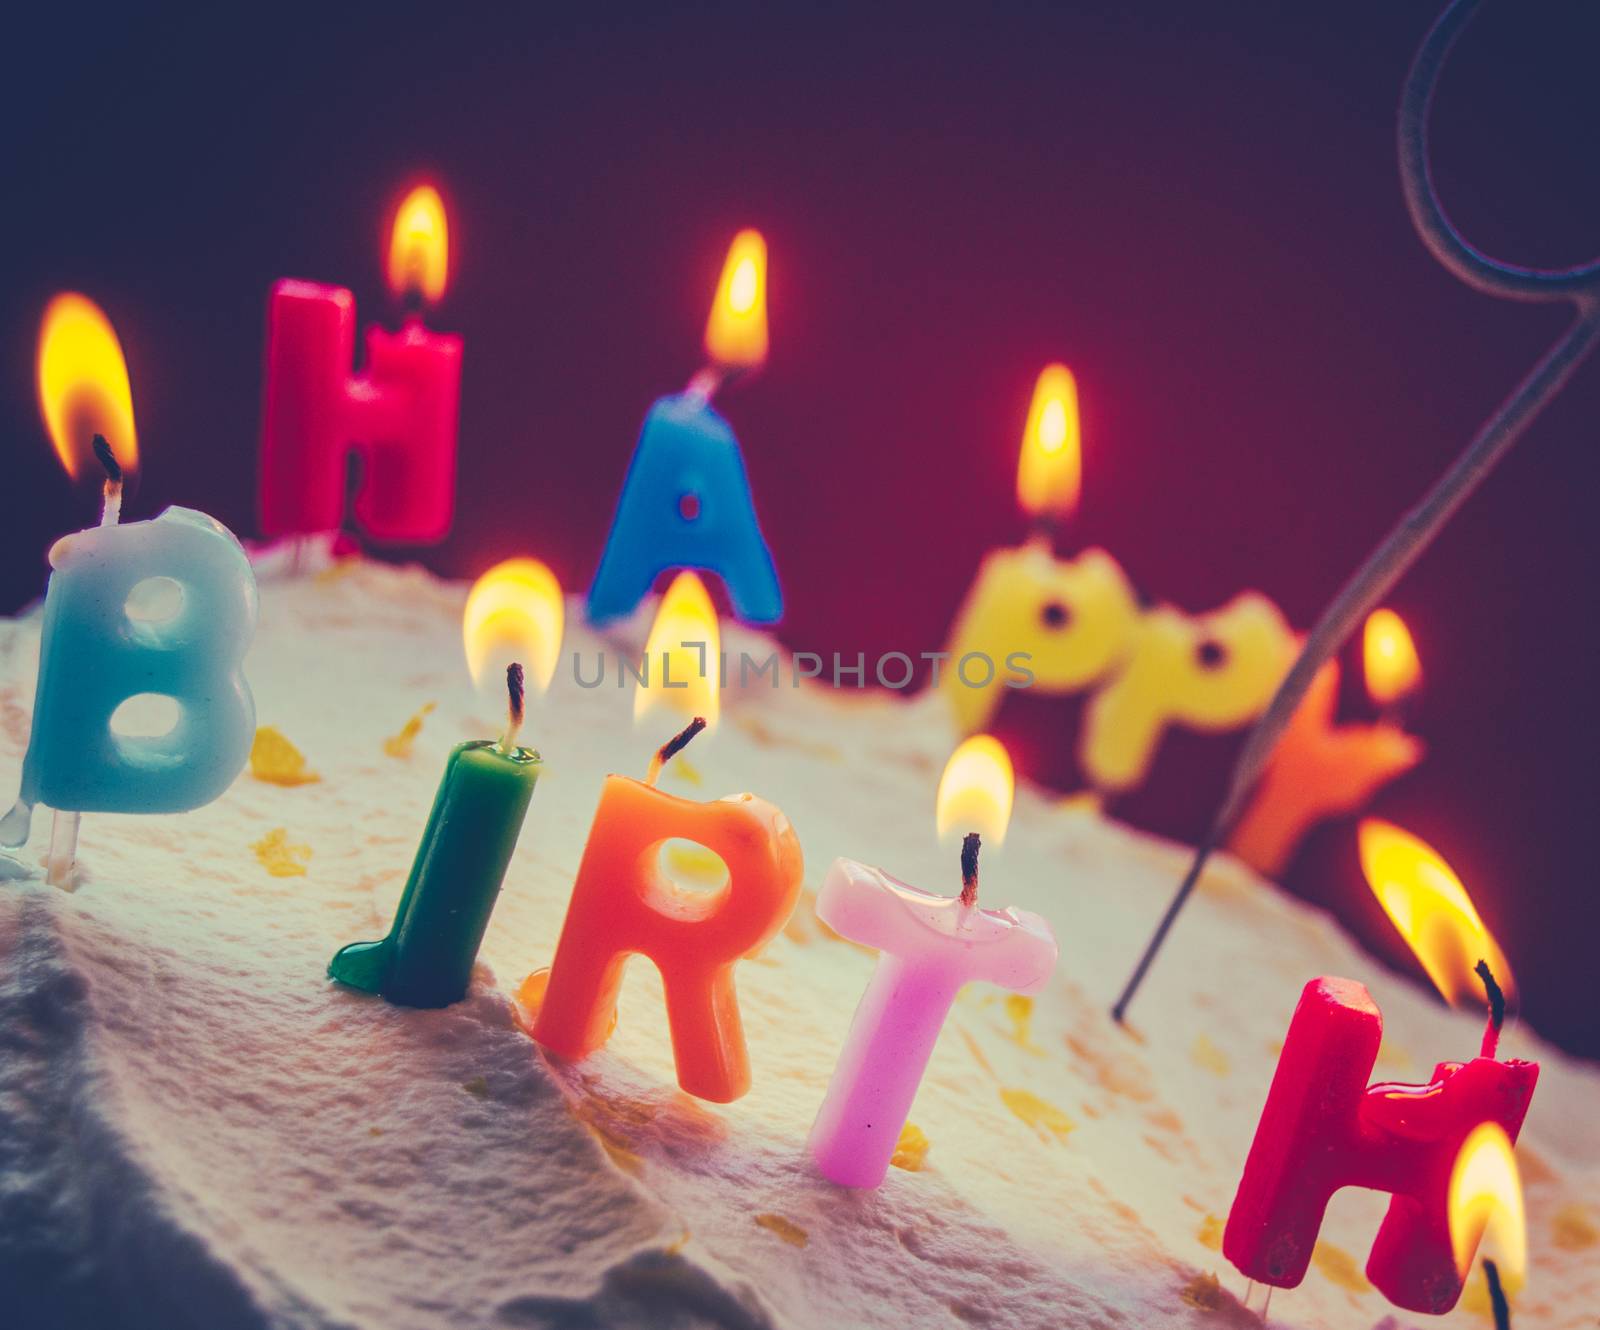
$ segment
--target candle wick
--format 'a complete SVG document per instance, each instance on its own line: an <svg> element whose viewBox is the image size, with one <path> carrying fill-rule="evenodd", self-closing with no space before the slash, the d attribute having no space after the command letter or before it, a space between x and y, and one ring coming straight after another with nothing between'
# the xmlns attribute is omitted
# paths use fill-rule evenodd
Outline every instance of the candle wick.
<svg viewBox="0 0 1600 1330"><path fill-rule="evenodd" d="M525 678L523 666L519 663L514 662L507 666L506 675L508 694L508 725L496 746L500 751L509 751L513 746L525 718Z"/></svg>
<svg viewBox="0 0 1600 1330"><path fill-rule="evenodd" d="M1510 1330L1510 1313L1509 1304L1502 1286L1498 1269L1494 1260L1485 1257L1482 1262L1492 1310L1495 1330Z"/></svg>
<svg viewBox="0 0 1600 1330"><path fill-rule="evenodd" d="M959 900L964 910L970 910L976 906L979 881L978 862L981 841L980 834L973 832L966 835L963 840L960 858L963 885Z"/></svg>
<svg viewBox="0 0 1600 1330"><path fill-rule="evenodd" d="M92 449L105 473L101 526L115 526L120 520L124 483L124 472L108 442L102 434L97 433L93 436Z"/></svg>
<svg viewBox="0 0 1600 1330"><path fill-rule="evenodd" d="M702 403L708 403L732 375L721 367L713 364L703 367L692 376L685 389L685 395L695 398Z"/></svg>
<svg viewBox="0 0 1600 1330"><path fill-rule="evenodd" d="M706 728L707 723L705 719L697 716L681 731L658 749L649 766L645 780L646 785L654 787L665 764L692 741L694 737Z"/></svg>
<svg viewBox="0 0 1600 1330"><path fill-rule="evenodd" d="M1475 971L1483 982L1486 994L1489 1014L1480 1052L1481 1056L1492 1058L1496 1056L1505 1014L1505 996L1486 961L1480 958L1475 967Z"/></svg>

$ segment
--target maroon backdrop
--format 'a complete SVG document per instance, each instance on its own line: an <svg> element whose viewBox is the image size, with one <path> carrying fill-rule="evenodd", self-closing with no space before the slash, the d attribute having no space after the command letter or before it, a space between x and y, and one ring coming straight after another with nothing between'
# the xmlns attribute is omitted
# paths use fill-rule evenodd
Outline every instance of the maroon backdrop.
<svg viewBox="0 0 1600 1330"><path fill-rule="evenodd" d="M1012 467L1033 374L1047 359L1064 358L1080 376L1086 446L1084 510L1072 538L1110 547L1148 591L1195 610L1255 585L1304 625L1557 333L1565 314L1476 296L1436 266L1413 236L1396 187L1392 120L1402 74L1437 5L1376 0L1333 6L1105 2L976 10L728 7L463 18L441 4L223 18L215 12L19 19L0 92L7 199L0 276L0 425L5 437L0 608L16 608L43 589L45 544L91 511L58 475L32 402L36 318L52 290L77 286L104 303L126 342L147 465L132 513L187 502L251 533L264 295L281 273L350 284L367 319L385 312L378 243L398 182L433 169L453 203L457 280L436 322L466 336L460 524L446 545L410 554L456 576L518 551L544 556L573 588L590 577L642 410L689 375L724 244L740 224L760 225L771 243L772 363L726 397L789 599L782 637L799 650L933 650L984 549L1018 537ZM1432 749L1422 769L1383 796L1380 811L1439 845L1458 867L1519 971L1530 1019L1571 1046L1600 1054L1591 985L1596 885L1591 868L1595 527L1591 499L1600 367L1589 366L1392 598L1415 632L1428 680L1414 722ZM1437 170L1447 204L1476 243L1521 262L1571 262L1600 248L1600 176L1592 162L1600 99L1590 68L1600 15L1582 0L1485 6L1445 75L1437 118ZM1357 874L1348 826L1319 833L1290 873L1291 888L1330 905L1374 948L1410 966ZM1194 743L1167 754L1141 818L1183 834L1217 794L1218 755ZM1196 964L1180 926L1164 964Z"/></svg>

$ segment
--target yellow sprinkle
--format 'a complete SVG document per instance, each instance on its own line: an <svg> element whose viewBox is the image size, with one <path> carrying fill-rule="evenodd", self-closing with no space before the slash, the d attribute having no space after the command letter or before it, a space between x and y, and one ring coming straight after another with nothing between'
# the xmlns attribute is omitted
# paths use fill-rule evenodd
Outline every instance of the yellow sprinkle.
<svg viewBox="0 0 1600 1330"><path fill-rule="evenodd" d="M1042 1054L1043 1050L1036 1046L1031 1037L1031 1022L1034 1004L1032 998L1025 995L1012 993L1005 996L1004 1009L1012 1025L1012 1029L1009 1037L1019 1046L1031 1052Z"/></svg>
<svg viewBox="0 0 1600 1330"><path fill-rule="evenodd" d="M673 843L666 847L666 859L675 876L684 882L709 888L720 886L728 881L727 865L712 849L696 844Z"/></svg>
<svg viewBox="0 0 1600 1330"><path fill-rule="evenodd" d="M1600 1231L1587 1208L1577 1202L1565 1206L1552 1217L1552 1240L1555 1246L1563 1250L1574 1251L1583 1250L1600 1242Z"/></svg>
<svg viewBox="0 0 1600 1330"><path fill-rule="evenodd" d="M697 767L680 753L674 760L672 769L677 777L686 783L697 787L703 785L703 776Z"/></svg>
<svg viewBox="0 0 1600 1330"><path fill-rule="evenodd" d="M1408 1070L1415 1065L1413 1059L1402 1049L1392 1044L1387 1040L1382 1040L1376 1059L1376 1065L1401 1070Z"/></svg>
<svg viewBox="0 0 1600 1330"><path fill-rule="evenodd" d="M1013 1114L1036 1131L1042 1140L1049 1142L1052 1138L1063 1141L1076 1124L1061 1110L1023 1089L1001 1088L1000 1097Z"/></svg>
<svg viewBox="0 0 1600 1330"><path fill-rule="evenodd" d="M478 1075L462 1083L462 1089L468 1093L480 1099L489 1097L489 1089L485 1076Z"/></svg>
<svg viewBox="0 0 1600 1330"><path fill-rule="evenodd" d="M1226 1055L1204 1032L1197 1035L1190 1051L1191 1058L1199 1066L1219 1076L1226 1076L1230 1070L1230 1062Z"/></svg>
<svg viewBox="0 0 1600 1330"><path fill-rule="evenodd" d="M1058 809L1064 812L1086 814L1099 814L1103 812L1104 798L1098 791L1087 789L1062 797L1057 804Z"/></svg>
<svg viewBox="0 0 1600 1330"><path fill-rule="evenodd" d="M1207 1213L1202 1220L1197 1236L1200 1243L1209 1249L1215 1251L1221 1250L1224 1227L1224 1220L1213 1214Z"/></svg>
<svg viewBox="0 0 1600 1330"><path fill-rule="evenodd" d="M304 755L274 726L262 726L256 731L249 759L252 776L259 781L290 787L321 781L320 775L308 769Z"/></svg>
<svg viewBox="0 0 1600 1330"><path fill-rule="evenodd" d="M413 716L409 718L398 733L383 740L383 750L388 756L404 759L411 755L415 739L422 729L425 719L435 708L436 704L430 701L422 706Z"/></svg>
<svg viewBox="0 0 1600 1330"><path fill-rule="evenodd" d="M361 561L358 556L340 558L314 574L313 581L324 586L342 579L357 568Z"/></svg>
<svg viewBox="0 0 1600 1330"><path fill-rule="evenodd" d="M312 853L311 846L291 843L287 839L287 830L280 827L272 830L262 839L251 846L261 865L272 875L278 877L304 876Z"/></svg>
<svg viewBox="0 0 1600 1330"><path fill-rule="evenodd" d="M1215 1273L1198 1274L1187 1283L1179 1292L1180 1299L1186 1304L1197 1309L1212 1311L1220 1309L1225 1304L1225 1297Z"/></svg>
<svg viewBox="0 0 1600 1330"><path fill-rule="evenodd" d="M373 1137L380 1137L384 1134L382 1128L375 1126L369 1127L369 1135Z"/></svg>
<svg viewBox="0 0 1600 1330"><path fill-rule="evenodd" d="M1329 1242L1318 1241L1313 1248L1312 1263L1329 1281L1354 1293L1364 1293L1370 1290L1371 1286L1354 1257L1343 1249Z"/></svg>
<svg viewBox="0 0 1600 1330"><path fill-rule="evenodd" d="M664 1248L665 1252L670 1255L678 1254L685 1248L691 1239L692 1233L686 1225L680 1236Z"/></svg>
<svg viewBox="0 0 1600 1330"><path fill-rule="evenodd" d="M907 1122L901 1131L890 1164L907 1171L921 1171L931 1144L924 1132L914 1124Z"/></svg>
<svg viewBox="0 0 1600 1330"><path fill-rule="evenodd" d="M797 1247L804 1248L809 1240L807 1232L802 1228L791 1221L777 1214L763 1213L754 1217L756 1224L774 1233L785 1241Z"/></svg>

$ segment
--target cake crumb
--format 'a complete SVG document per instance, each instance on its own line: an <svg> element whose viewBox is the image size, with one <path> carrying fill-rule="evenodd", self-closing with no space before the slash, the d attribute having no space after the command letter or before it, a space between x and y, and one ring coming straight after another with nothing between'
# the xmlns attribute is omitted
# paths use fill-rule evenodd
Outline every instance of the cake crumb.
<svg viewBox="0 0 1600 1330"><path fill-rule="evenodd" d="M1354 1293L1365 1293L1371 1290L1371 1286L1354 1257L1342 1248L1330 1242L1318 1241L1313 1248L1312 1263L1324 1277L1334 1284Z"/></svg>
<svg viewBox="0 0 1600 1330"><path fill-rule="evenodd" d="M1212 1311L1219 1310L1225 1305L1226 1296L1220 1286L1218 1278L1214 1273L1205 1273L1194 1276L1179 1292L1180 1299L1187 1305L1201 1310Z"/></svg>
<svg viewBox="0 0 1600 1330"><path fill-rule="evenodd" d="M420 732L426 719L436 708L436 703L431 701L426 703L406 721L398 733L383 739L383 751L389 756L400 759L410 758L416 738Z"/></svg>
<svg viewBox="0 0 1600 1330"><path fill-rule="evenodd" d="M1021 1121L1035 1130L1043 1141L1064 1140L1075 1127L1074 1121L1058 1108L1024 1089L1001 1087L1000 1097L1010 1111Z"/></svg>
<svg viewBox="0 0 1600 1330"><path fill-rule="evenodd" d="M1191 1058L1196 1064L1218 1076L1227 1076L1232 1068L1227 1055L1203 1032L1196 1036L1190 1051Z"/></svg>
<svg viewBox="0 0 1600 1330"><path fill-rule="evenodd" d="M461 1088L468 1093L480 1099L486 1099L490 1095L487 1080L482 1074L463 1082Z"/></svg>
<svg viewBox="0 0 1600 1330"><path fill-rule="evenodd" d="M249 758L251 775L257 780L286 787L292 787L321 781L320 775L308 768L305 757L283 733L273 726L261 726L256 731Z"/></svg>
<svg viewBox="0 0 1600 1330"><path fill-rule="evenodd" d="M1200 1224L1197 1234L1198 1241L1205 1247L1213 1251L1220 1251L1222 1246L1224 1220L1212 1213L1207 1213Z"/></svg>
<svg viewBox="0 0 1600 1330"><path fill-rule="evenodd" d="M901 1131L895 1149L890 1161L891 1165L907 1171L921 1171L931 1145L926 1134L913 1123L907 1122Z"/></svg>
<svg viewBox="0 0 1600 1330"><path fill-rule="evenodd" d="M1012 993L1005 996L1004 1009L1012 1027L1009 1038L1020 1047L1041 1056L1044 1052L1033 1041L1031 1035L1031 1023L1034 1006L1033 998L1025 995Z"/></svg>
<svg viewBox="0 0 1600 1330"><path fill-rule="evenodd" d="M1556 1212L1551 1221L1553 1244L1558 1248L1569 1251L1585 1250L1600 1241L1600 1230L1588 1209L1580 1203L1574 1202L1565 1206Z"/></svg>
<svg viewBox="0 0 1600 1330"><path fill-rule="evenodd" d="M276 877L306 876L312 852L311 846L289 842L286 828L278 827L268 832L265 837L251 846L260 864L270 874Z"/></svg>
<svg viewBox="0 0 1600 1330"><path fill-rule="evenodd" d="M772 1232L791 1245L801 1248L807 1246L809 1239L807 1231L780 1215L769 1213L755 1215L755 1224Z"/></svg>

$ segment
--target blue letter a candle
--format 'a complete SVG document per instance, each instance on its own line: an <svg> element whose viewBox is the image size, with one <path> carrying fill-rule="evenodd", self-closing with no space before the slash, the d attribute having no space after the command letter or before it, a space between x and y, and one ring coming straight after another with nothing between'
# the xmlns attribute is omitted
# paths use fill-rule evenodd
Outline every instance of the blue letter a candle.
<svg viewBox="0 0 1600 1330"><path fill-rule="evenodd" d="M746 623L774 623L782 615L782 598L772 558L758 524L738 440L725 419L694 390L658 399L649 411L622 490L613 524L588 598L587 611L591 622L601 622L631 613L665 569L689 568L714 572L724 580L735 614Z"/></svg>

